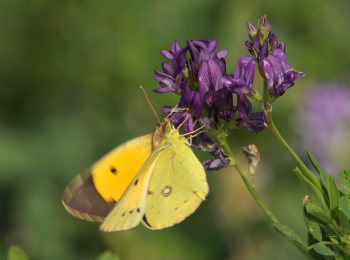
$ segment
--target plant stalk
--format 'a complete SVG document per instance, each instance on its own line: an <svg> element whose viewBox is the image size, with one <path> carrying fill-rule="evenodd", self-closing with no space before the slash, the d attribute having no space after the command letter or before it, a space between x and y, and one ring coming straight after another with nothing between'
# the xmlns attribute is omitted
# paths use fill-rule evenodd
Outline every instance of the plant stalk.
<svg viewBox="0 0 350 260"><path fill-rule="evenodd" d="M322 188L320 183L318 179L314 173L308 168L296 153L290 146L283 137L276 126L274 122L272 117L272 113L271 109L268 109L265 113L266 119L266 123L271 131L282 145L283 145L296 161L299 165L306 178L308 178L321 192Z"/></svg>

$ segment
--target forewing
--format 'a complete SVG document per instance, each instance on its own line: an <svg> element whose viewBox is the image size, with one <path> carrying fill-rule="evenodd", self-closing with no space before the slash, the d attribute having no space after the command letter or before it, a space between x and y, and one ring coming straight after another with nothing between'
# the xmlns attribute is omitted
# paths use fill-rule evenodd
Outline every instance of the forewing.
<svg viewBox="0 0 350 260"><path fill-rule="evenodd" d="M86 220L102 222L114 207L116 203L124 193L130 184L151 154L152 148L152 134L138 137L127 142L117 147L95 163L87 174L79 175L68 185L64 192L62 199L63 204L68 212L74 216Z"/></svg>
<svg viewBox="0 0 350 260"><path fill-rule="evenodd" d="M97 190L106 201L119 201L133 180L152 153L152 134L138 137L127 142L117 147L103 157L93 165L91 170L92 172L93 180Z"/></svg>
<svg viewBox="0 0 350 260"><path fill-rule="evenodd" d="M160 154L154 169L147 197L147 204L143 223L148 227L152 229L159 229L171 226L182 221L196 210L207 195L209 190L207 182L204 168L191 149L185 143L184 139L180 139L180 141L166 147Z"/></svg>

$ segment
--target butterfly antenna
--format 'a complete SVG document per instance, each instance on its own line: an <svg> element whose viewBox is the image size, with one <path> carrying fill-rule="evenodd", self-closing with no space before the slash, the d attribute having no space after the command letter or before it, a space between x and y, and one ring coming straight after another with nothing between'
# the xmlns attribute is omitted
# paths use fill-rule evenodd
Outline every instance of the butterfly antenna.
<svg viewBox="0 0 350 260"><path fill-rule="evenodd" d="M184 120L182 121L184 122L181 122L181 125L180 123L176 129L179 130L191 117L191 115L189 114L187 114Z"/></svg>
<svg viewBox="0 0 350 260"><path fill-rule="evenodd" d="M178 104L176 104L170 111L168 115L167 115L165 119L167 120L175 111L178 107Z"/></svg>
<svg viewBox="0 0 350 260"><path fill-rule="evenodd" d="M151 102L143 86L140 86L140 88L148 102L150 107L155 115L159 124L161 124L161 122L158 116L158 115L155 110L154 107Z"/></svg>
<svg viewBox="0 0 350 260"><path fill-rule="evenodd" d="M185 136L183 137L190 135L191 137L195 137L204 132L206 132L206 129L204 129L206 125L205 124L203 125L202 126L198 128L193 131L183 134L182 136Z"/></svg>

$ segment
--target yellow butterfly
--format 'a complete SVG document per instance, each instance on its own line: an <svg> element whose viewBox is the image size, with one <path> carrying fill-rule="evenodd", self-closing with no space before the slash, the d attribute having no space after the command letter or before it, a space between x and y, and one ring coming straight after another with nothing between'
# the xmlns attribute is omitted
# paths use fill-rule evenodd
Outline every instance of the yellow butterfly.
<svg viewBox="0 0 350 260"><path fill-rule="evenodd" d="M94 164L87 175L76 177L66 189L63 196L62 202L69 213L82 219L101 222L100 229L107 232L131 229L141 222L150 229L160 229L172 226L182 221L194 212L205 199L209 191L204 168L191 149L189 142L166 118L156 129L155 133L135 138L117 147Z"/></svg>

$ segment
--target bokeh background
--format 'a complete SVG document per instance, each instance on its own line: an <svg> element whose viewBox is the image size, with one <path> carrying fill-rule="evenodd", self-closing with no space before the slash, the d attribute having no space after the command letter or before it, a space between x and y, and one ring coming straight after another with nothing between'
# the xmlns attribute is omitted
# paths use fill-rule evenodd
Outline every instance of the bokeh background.
<svg viewBox="0 0 350 260"><path fill-rule="evenodd" d="M137 86L144 84L158 112L163 105L175 104L178 97L171 94L157 95L150 91L158 87L153 71L160 68L164 59L158 51L168 49L176 38L183 45L185 40L215 38L219 40L219 48L229 50L228 69L232 72L239 57L248 54L243 43L247 39L245 24L248 20L254 22L263 14L268 14L274 30L287 44L287 54L294 69L305 71L308 75L274 104L274 111L277 123L291 145L302 154L305 149L311 149L336 174L342 168L349 166L349 136L350 122L349 109L350 62L349 1L345 0L263 0L202 0L98 1L0 0L0 259L4 259L9 245L16 244L24 248L32 259L44 260L79 259L94 259L105 250L115 252L123 259L175 260L180 259L208 260L213 259L261 260L268 259L305 259L288 241L273 230L245 189L237 174L228 170L207 173L211 191L207 200L194 214L181 224L165 230L151 231L141 226L133 230L114 233L102 233L98 231L98 225L73 218L64 209L60 201L63 190L71 179L116 145L133 137L152 132L157 122ZM254 143L260 148L261 160L257 175L252 179L264 200L280 220L295 229L305 239L305 229L301 213L301 203L304 193L292 171L295 163L268 130L258 134L241 131L233 132L231 138L233 148L240 158L241 146ZM206 155L198 153L201 159L206 159Z"/></svg>

